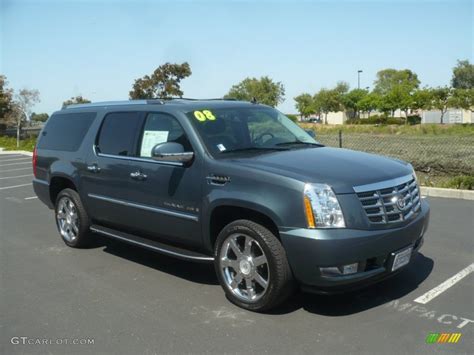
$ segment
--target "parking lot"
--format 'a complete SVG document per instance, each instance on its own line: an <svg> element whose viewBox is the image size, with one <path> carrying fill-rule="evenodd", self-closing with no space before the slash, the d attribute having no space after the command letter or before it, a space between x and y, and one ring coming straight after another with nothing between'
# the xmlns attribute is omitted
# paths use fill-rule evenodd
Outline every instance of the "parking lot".
<svg viewBox="0 0 474 355"><path fill-rule="evenodd" d="M63 354L72 353L153 354L158 353L338 353L472 353L474 334L474 201L430 198L431 222L421 252L406 270L393 278L358 292L335 296L320 296L298 293L286 304L270 314L258 314L245 311L229 303L217 282L212 265L185 262L98 236L95 247L80 250L66 247L57 233L52 212L36 199L31 184L31 157L17 154L0 154L0 354L33 353ZM430 333L461 333L460 342L427 344L425 340ZM24 342L21 336L32 340ZM72 344L76 340L84 344Z"/></svg>

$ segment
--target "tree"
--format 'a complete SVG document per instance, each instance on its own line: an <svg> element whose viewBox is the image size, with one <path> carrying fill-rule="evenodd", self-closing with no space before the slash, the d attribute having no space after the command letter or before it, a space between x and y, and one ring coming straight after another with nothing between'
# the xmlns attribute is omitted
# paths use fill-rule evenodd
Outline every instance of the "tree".
<svg viewBox="0 0 474 355"><path fill-rule="evenodd" d="M419 89L414 92L413 95L413 101L412 108L416 110L419 109L429 109L431 108L432 98L432 91L428 88L422 88L424 89Z"/></svg>
<svg viewBox="0 0 474 355"><path fill-rule="evenodd" d="M31 109L36 103L40 102L39 95L39 91L35 90L21 89L18 93L14 95L14 99L11 110L7 116L7 121L15 124L17 128L17 147L19 147L20 134L21 128L23 123L26 122L31 115Z"/></svg>
<svg viewBox="0 0 474 355"><path fill-rule="evenodd" d="M166 63L160 66L151 74L135 80L132 89L129 93L130 99L150 99L159 98L168 99L174 97L183 97L183 92L180 88L180 82L191 75L192 73L190 66L187 62L180 64Z"/></svg>
<svg viewBox="0 0 474 355"><path fill-rule="evenodd" d="M313 98L310 94L306 93L303 93L294 98L296 102L295 106L298 111L302 117L307 117L315 113L315 109L314 105Z"/></svg>
<svg viewBox="0 0 474 355"><path fill-rule="evenodd" d="M356 115L360 117L360 112L362 109L360 105L361 100L365 98L368 94L368 91L363 89L353 89L343 96L343 105L346 109L347 110L351 112L351 116L353 119Z"/></svg>
<svg viewBox="0 0 474 355"><path fill-rule="evenodd" d="M452 102L451 101L451 89L448 87L440 87L436 88L431 88L431 107L441 111L440 122L441 124L445 123L443 121L444 115Z"/></svg>
<svg viewBox="0 0 474 355"><path fill-rule="evenodd" d="M453 89L451 97L449 99L448 106L450 107L459 108L467 110L471 110L474 106L474 88L469 89Z"/></svg>
<svg viewBox="0 0 474 355"><path fill-rule="evenodd" d="M416 74L410 70L406 69L402 70L390 69L385 69L377 72L377 78L374 83L374 92L383 95L389 94L396 86L403 86L408 92L412 92L419 86L420 82Z"/></svg>
<svg viewBox="0 0 474 355"><path fill-rule="evenodd" d="M367 113L368 117L370 117L370 113L378 108L380 105L381 98L379 94L375 93L371 92L373 93L369 93L359 101L358 106L360 110Z"/></svg>
<svg viewBox="0 0 474 355"><path fill-rule="evenodd" d="M63 102L62 108L69 106L67 105L80 104L90 103L91 101L85 98L80 95L79 95L75 97L72 97L69 99Z"/></svg>
<svg viewBox="0 0 474 355"><path fill-rule="evenodd" d="M342 108L340 96L340 92L335 89L330 90L323 88L316 93L313 99L314 101L316 110L321 112L325 114L325 124L328 124L327 117L329 112L336 112L341 110Z"/></svg>
<svg viewBox="0 0 474 355"><path fill-rule="evenodd" d="M46 122L49 117L50 116L46 113L42 113L38 114L34 112L31 115L30 119L31 121L42 122Z"/></svg>
<svg viewBox="0 0 474 355"><path fill-rule="evenodd" d="M7 88L8 83L5 76L4 75L0 75L0 122L5 122L5 116L11 111L13 102L13 90L9 88Z"/></svg>
<svg viewBox="0 0 474 355"><path fill-rule="evenodd" d="M474 89L474 64L470 64L469 60L458 60L457 65L453 69L453 74L451 82L453 88L460 89Z"/></svg>
<svg viewBox="0 0 474 355"><path fill-rule="evenodd" d="M285 90L284 85L280 82L275 82L267 76L264 76L259 79L255 78L246 78L239 83L231 87L229 91L224 97L238 100L249 101L255 100L260 103L274 107L283 102L284 100Z"/></svg>

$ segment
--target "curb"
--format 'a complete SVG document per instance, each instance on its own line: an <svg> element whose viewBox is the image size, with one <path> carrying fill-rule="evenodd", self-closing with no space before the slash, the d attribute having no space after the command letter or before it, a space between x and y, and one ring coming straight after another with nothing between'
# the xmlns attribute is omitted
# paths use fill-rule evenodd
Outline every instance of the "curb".
<svg viewBox="0 0 474 355"><path fill-rule="evenodd" d="M421 186L421 194L424 196L436 197L449 198L469 200L474 200L474 190L467 190L453 189L443 188L427 187Z"/></svg>
<svg viewBox="0 0 474 355"><path fill-rule="evenodd" d="M21 154L29 156L32 156L32 152L25 151L21 150L14 150L6 151L8 150L3 150L3 148L0 148L0 155L11 154Z"/></svg>

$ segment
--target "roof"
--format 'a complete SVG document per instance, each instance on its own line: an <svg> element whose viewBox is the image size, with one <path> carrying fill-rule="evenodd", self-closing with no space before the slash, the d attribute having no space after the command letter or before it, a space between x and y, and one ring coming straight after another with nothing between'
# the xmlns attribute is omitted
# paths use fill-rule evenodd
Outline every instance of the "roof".
<svg viewBox="0 0 474 355"><path fill-rule="evenodd" d="M250 106L256 104L245 101L239 101L231 99L199 99L178 98L174 99L159 99L137 100L110 101L79 104L68 105L65 109L90 108L96 107L101 108L116 106L130 106L135 105L139 106L156 105L165 105L168 107L185 108L190 110L195 109L207 108L211 107L216 108L223 108L231 106L233 107L240 106Z"/></svg>

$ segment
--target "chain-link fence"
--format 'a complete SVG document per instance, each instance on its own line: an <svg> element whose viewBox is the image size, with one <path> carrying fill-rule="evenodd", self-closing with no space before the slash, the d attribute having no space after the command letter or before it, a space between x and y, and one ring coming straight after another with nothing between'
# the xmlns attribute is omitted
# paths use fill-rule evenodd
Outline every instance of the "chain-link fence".
<svg viewBox="0 0 474 355"><path fill-rule="evenodd" d="M467 176L474 180L474 136L442 135L414 135L392 134L360 133L351 133L339 131L331 134L325 133L317 135L316 139L322 144L333 147L339 147L383 155L400 159L411 163L417 172L421 184L431 186L444 186L456 176Z"/></svg>

